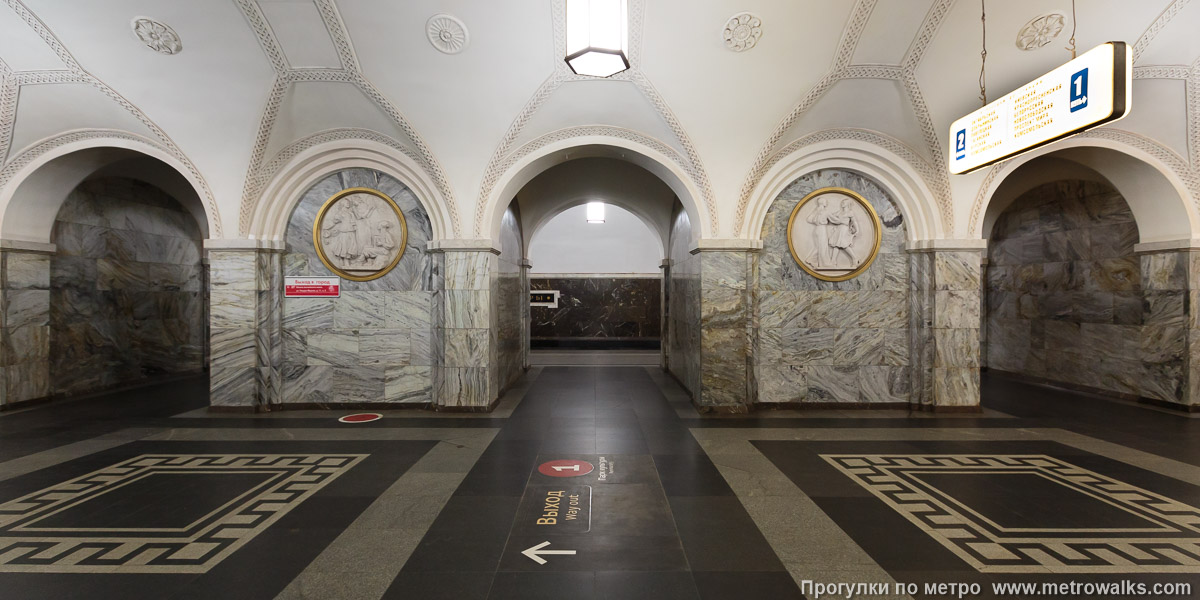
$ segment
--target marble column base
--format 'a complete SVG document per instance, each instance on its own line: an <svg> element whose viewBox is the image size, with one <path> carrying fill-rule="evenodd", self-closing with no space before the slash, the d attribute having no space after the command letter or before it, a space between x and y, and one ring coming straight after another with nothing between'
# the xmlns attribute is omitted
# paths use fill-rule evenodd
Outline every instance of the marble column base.
<svg viewBox="0 0 1200 600"><path fill-rule="evenodd" d="M496 354L496 337L497 305L493 293L498 271L498 251L491 249L448 249L435 253L435 263L445 273L443 289L437 291L433 318L435 353L433 392L433 405L436 410L471 412L485 412L491 409L499 395L501 385Z"/></svg>
<svg viewBox="0 0 1200 600"><path fill-rule="evenodd" d="M280 404L282 395L282 274L281 253L271 250L214 250L209 250L210 326L210 409L217 411L264 411Z"/></svg>
<svg viewBox="0 0 1200 600"><path fill-rule="evenodd" d="M707 250L697 252L699 275L699 360L698 389L693 389L694 401L699 410L707 412L748 413L753 396L751 375L754 359L750 340L753 332L750 305L750 292L756 284L757 270L757 252L750 250Z"/></svg>
<svg viewBox="0 0 1200 600"><path fill-rule="evenodd" d="M980 410L980 340L982 283L980 251L971 250L913 251L910 262L910 349L913 387L911 400L915 409L947 412L975 412Z"/></svg>
<svg viewBox="0 0 1200 600"><path fill-rule="evenodd" d="M0 249L0 409L49 397L52 393L49 362L50 308L50 265L52 246L45 251L31 251L8 248Z"/></svg>

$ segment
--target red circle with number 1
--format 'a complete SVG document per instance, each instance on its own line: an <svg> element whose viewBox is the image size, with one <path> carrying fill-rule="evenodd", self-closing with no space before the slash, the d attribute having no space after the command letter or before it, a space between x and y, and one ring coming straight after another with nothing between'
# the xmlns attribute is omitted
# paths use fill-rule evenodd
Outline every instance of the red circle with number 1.
<svg viewBox="0 0 1200 600"><path fill-rule="evenodd" d="M541 474L553 477L575 477L585 475L593 471L594 467L591 463L577 460L554 460L542 464L537 468Z"/></svg>

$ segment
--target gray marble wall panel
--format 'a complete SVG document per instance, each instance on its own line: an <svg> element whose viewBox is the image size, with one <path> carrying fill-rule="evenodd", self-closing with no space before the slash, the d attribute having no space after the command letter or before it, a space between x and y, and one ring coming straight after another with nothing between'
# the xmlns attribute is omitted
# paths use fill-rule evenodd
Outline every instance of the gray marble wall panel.
<svg viewBox="0 0 1200 600"><path fill-rule="evenodd" d="M210 405L221 409L256 410L277 399L281 389L280 379L271 362L272 331L259 329L271 320L270 315L260 315L260 311L270 311L273 304L259 295L271 281L260 277L260 262L278 262L267 255L276 253L248 250L209 251L210 264L215 265L210 271Z"/></svg>
<svg viewBox="0 0 1200 600"><path fill-rule="evenodd" d="M202 233L190 214L172 198L153 186L129 179L107 178L86 181L69 194L57 217L51 237L58 249L53 257L22 258L9 267L11 283L42 289L49 307L49 393L72 394L134 384L148 376L199 372L204 368L207 322L204 271L201 259ZM234 309L220 316L227 321L238 320L241 315ZM8 305L14 310L28 299L13 296ZM10 316L9 327L20 323L21 314ZM42 269L40 261L48 261L48 269Z"/></svg>
<svg viewBox="0 0 1200 600"><path fill-rule="evenodd" d="M657 341L661 334L661 282L656 278L550 278L537 276L530 280L531 290L559 290L559 307L531 307L531 336L534 341L551 340L566 342L583 339Z"/></svg>
<svg viewBox="0 0 1200 600"><path fill-rule="evenodd" d="M47 254L2 250L0 254L0 406L41 398L52 393L50 370L50 298L49 294L51 257Z"/></svg>
<svg viewBox="0 0 1200 600"><path fill-rule="evenodd" d="M442 262L425 249L433 234L428 215L411 190L389 175L366 169L347 169L324 177L303 194L290 217L278 276L332 276L318 256L313 245L312 228L319 209L333 195L352 186L376 188L395 200L405 216L408 234L405 253L397 266L385 276L364 283L343 279L339 299L281 298L279 312L278 368L281 404L371 404L394 403L429 404L433 399L435 354L442 352L431 344L441 317L435 310L435 298L442 293Z"/></svg>
<svg viewBox="0 0 1200 600"><path fill-rule="evenodd" d="M910 256L906 251L907 228L895 202L872 180L851 171L833 169L812 172L797 179L778 196L768 211L762 229L763 248L758 257L758 286L752 286L753 339L755 403L901 404L911 400L911 289ZM848 188L862 195L879 214L883 227L879 255L864 273L845 282L826 282L810 276L792 259L787 240L787 223L796 204L811 191L829 186Z"/></svg>
<svg viewBox="0 0 1200 600"><path fill-rule="evenodd" d="M972 250L936 250L911 253L911 286L910 349L912 404L927 410L977 410L979 403L980 338L982 273L980 252Z"/></svg>
<svg viewBox="0 0 1200 600"><path fill-rule="evenodd" d="M524 332L530 327L526 316L529 310L527 270L522 266L525 256L518 203L513 202L503 215L500 234L501 252L497 258L493 289L494 324L491 335L496 358L496 397L524 372L528 345L524 340Z"/></svg>
<svg viewBox="0 0 1200 600"><path fill-rule="evenodd" d="M1173 403L1191 403L1188 311L1190 290L1196 281L1191 269L1192 255L1186 252L1132 253L1139 236L1134 218L1123 198L1112 187L1096 182L1069 180L1044 185L1023 194L998 218L992 232L986 285L987 367L1067 384Z"/></svg>
<svg viewBox="0 0 1200 600"><path fill-rule="evenodd" d="M664 344L669 346L667 357L667 368L684 387L696 398L700 390L700 278L699 257L689 252L692 241L692 229L687 213L677 205L670 233L669 257L670 265L666 284L668 303L667 335Z"/></svg>
<svg viewBox="0 0 1200 600"><path fill-rule="evenodd" d="M749 370L755 361L752 344L753 328L748 309L758 255L754 252L744 250L730 251L705 250L696 254L699 270L700 387L696 403L706 409L710 408L725 412L746 412L749 408L752 383Z"/></svg>

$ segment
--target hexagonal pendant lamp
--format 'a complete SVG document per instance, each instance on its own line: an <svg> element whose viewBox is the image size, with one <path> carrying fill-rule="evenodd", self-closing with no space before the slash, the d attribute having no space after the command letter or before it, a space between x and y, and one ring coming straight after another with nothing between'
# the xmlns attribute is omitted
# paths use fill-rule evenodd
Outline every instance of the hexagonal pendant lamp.
<svg viewBox="0 0 1200 600"><path fill-rule="evenodd" d="M567 0L567 35L565 60L575 74L596 77L609 77L630 67L627 54L628 36L627 0Z"/></svg>

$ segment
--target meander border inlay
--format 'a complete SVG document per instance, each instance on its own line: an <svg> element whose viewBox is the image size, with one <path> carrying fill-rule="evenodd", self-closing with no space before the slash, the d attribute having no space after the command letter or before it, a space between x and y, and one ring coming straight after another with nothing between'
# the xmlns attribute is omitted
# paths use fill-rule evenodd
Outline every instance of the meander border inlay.
<svg viewBox="0 0 1200 600"><path fill-rule="evenodd" d="M205 573L300 504L366 458L367 454L143 454L0 505L0 572L113 573ZM55 535L31 529L28 535L21 535L21 525L84 502L149 473L185 473L189 471L209 473L280 473L250 497L228 504L200 522L200 527L166 536L161 529L117 531L81 528Z"/></svg>

